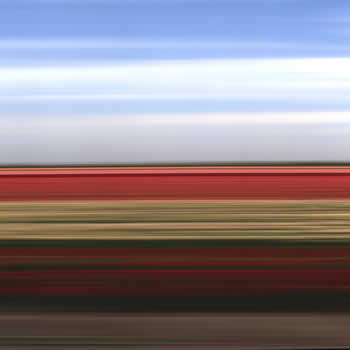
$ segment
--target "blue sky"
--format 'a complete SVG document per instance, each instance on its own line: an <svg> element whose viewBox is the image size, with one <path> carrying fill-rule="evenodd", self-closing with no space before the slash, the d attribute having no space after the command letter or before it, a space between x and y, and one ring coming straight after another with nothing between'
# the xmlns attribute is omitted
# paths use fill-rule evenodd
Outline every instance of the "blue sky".
<svg viewBox="0 0 350 350"><path fill-rule="evenodd" d="M13 40L12 48L2 49L2 59L28 60L37 63L42 61L87 60L157 59L251 57L301 57L310 56L343 57L349 55L350 15L350 3L345 0L167 0L2 0L0 4L0 40ZM25 39L38 42L25 45ZM52 39L58 42L47 45ZM67 41L77 43L71 45ZM20 58L17 50L21 51Z"/></svg>
<svg viewBox="0 0 350 350"><path fill-rule="evenodd" d="M314 160L349 160L350 126L347 114L350 107L350 2L344 0L81 0L0 0L0 163L79 162L229 161Z"/></svg>

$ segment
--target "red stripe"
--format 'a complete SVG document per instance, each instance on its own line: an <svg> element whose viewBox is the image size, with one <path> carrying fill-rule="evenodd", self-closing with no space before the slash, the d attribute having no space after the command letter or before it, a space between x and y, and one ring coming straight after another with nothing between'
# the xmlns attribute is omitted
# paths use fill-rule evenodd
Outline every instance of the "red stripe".
<svg viewBox="0 0 350 350"><path fill-rule="evenodd" d="M0 200L23 200L112 199L350 199L350 169L344 168L290 168L282 169L278 168L214 169L201 169L177 169L173 170L155 169L101 170L42 170L0 171Z"/></svg>
<svg viewBox="0 0 350 350"><path fill-rule="evenodd" d="M237 271L200 271L196 270L156 271L62 271L55 271L0 272L0 295L133 295L241 295L250 294L259 295L267 293L284 293L326 291L350 291L350 271L312 270L273 271L259 270Z"/></svg>

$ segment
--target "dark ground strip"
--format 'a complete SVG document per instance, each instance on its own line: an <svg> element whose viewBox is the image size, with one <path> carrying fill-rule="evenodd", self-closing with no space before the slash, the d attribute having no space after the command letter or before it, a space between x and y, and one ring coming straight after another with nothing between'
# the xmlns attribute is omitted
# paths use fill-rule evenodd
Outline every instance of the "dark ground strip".
<svg viewBox="0 0 350 350"><path fill-rule="evenodd" d="M109 313L118 312L159 312L163 313L170 312L222 312L226 313L235 312L257 312L261 313L286 312L312 312L316 313L325 312L335 312L346 313L350 312L350 293L293 293L295 294L275 295L237 296L233 297L213 296L208 297L198 296L139 296L135 297L125 296L44 296L1 296L0 301L0 312L57 312L61 311L74 312L105 312Z"/></svg>

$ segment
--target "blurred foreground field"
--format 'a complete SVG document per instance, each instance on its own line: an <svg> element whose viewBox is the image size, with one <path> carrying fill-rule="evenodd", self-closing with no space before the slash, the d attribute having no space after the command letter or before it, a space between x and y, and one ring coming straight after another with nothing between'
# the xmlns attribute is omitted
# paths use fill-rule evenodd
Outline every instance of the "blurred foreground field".
<svg viewBox="0 0 350 350"><path fill-rule="evenodd" d="M109 200L105 201L30 201L0 202L0 311L47 310L96 311L202 311L255 311L350 311L350 305L350 200L125 200L121 201Z"/></svg>

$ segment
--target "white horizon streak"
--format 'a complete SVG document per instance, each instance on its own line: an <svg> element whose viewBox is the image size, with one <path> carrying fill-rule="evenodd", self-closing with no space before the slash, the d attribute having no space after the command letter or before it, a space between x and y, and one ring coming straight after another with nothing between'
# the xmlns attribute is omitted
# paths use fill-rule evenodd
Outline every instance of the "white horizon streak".
<svg viewBox="0 0 350 350"><path fill-rule="evenodd" d="M348 124L350 128L350 112L311 112L261 113L167 113L159 115L149 114L121 115L100 116L96 115L74 116L65 115L57 116L50 116L33 118L30 116L18 116L15 118L2 118L0 124L4 130L8 127L21 128L27 131L31 129L34 130L53 128L66 125L72 128L86 128L100 129L118 127L129 127L147 125L160 125L158 126L176 125L183 126L190 125L194 126L199 125L262 125L266 124L281 125L287 124L294 125L307 125L318 124L327 125Z"/></svg>
<svg viewBox="0 0 350 350"><path fill-rule="evenodd" d="M0 163L7 164L30 163L37 164L41 163L94 162L116 163L127 162L131 163L160 162L221 161L225 162L246 161L303 161L316 160L325 161L348 160L348 152L350 145L350 127L347 113L312 113L252 114L238 115L216 114L199 115L189 114L170 114L156 117L152 115L118 116L93 116L79 117L73 116L37 118L0 118Z"/></svg>

